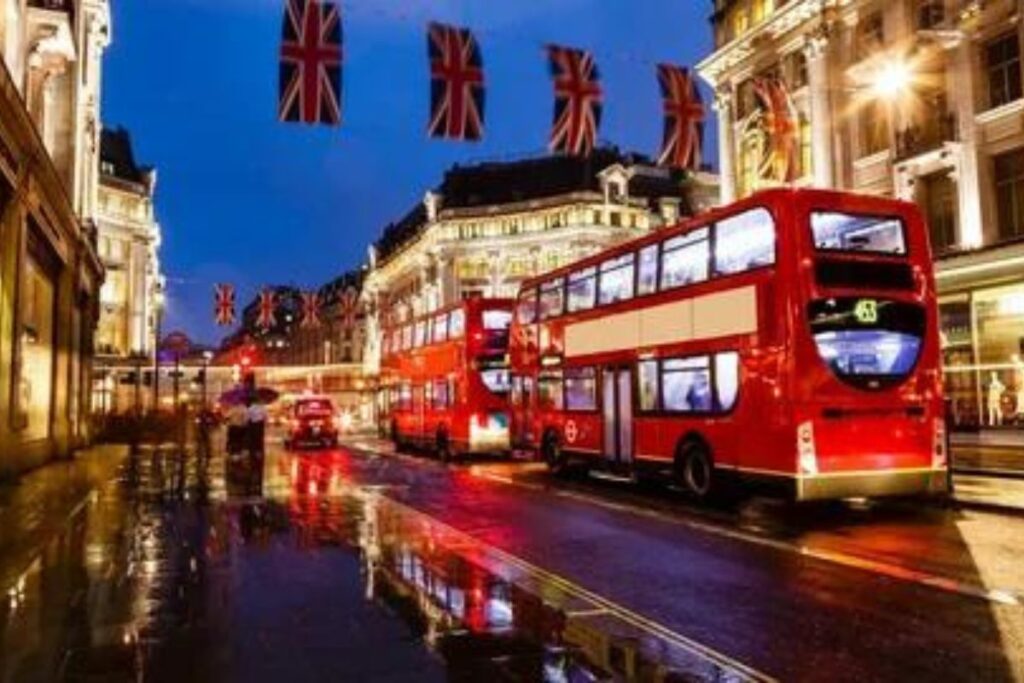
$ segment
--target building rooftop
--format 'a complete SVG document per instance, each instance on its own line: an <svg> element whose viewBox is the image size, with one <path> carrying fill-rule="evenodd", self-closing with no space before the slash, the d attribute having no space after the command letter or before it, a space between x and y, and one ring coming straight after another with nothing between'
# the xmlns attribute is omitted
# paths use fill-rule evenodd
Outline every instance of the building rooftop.
<svg viewBox="0 0 1024 683"><path fill-rule="evenodd" d="M548 155L511 161L491 161L468 165L455 165L448 170L439 186L432 191L440 197L440 210L493 206L560 196L578 192L602 192L600 172L618 163L632 172L628 190L631 197L652 200L663 197L674 197L681 200L683 213L688 212L689 205L684 172L656 167L648 157L637 153L623 152L612 146L597 149L588 157ZM403 218L385 227L381 239L375 243L378 259L386 260L419 234L428 219L424 202L418 202Z"/></svg>
<svg viewBox="0 0 1024 683"><path fill-rule="evenodd" d="M101 165L101 176L139 185L147 185L149 181L148 176L152 169L137 165L134 155L130 133L126 129L120 127L113 129L104 128L101 133L100 157Z"/></svg>

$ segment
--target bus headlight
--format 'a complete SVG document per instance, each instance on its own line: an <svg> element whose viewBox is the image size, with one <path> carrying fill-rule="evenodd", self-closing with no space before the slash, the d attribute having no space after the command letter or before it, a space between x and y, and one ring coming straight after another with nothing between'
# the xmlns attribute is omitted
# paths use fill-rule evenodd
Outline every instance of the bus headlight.
<svg viewBox="0 0 1024 683"><path fill-rule="evenodd" d="M813 475L818 473L818 466L814 439L813 426L813 421L805 421L798 426L797 433L798 465L800 475Z"/></svg>

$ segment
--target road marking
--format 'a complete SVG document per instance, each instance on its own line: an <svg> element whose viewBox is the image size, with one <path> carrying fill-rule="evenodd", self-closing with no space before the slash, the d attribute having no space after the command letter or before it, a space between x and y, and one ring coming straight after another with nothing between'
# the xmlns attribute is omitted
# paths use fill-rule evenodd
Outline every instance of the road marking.
<svg viewBox="0 0 1024 683"><path fill-rule="evenodd" d="M1021 606L1024 596L1013 590L995 588L991 589L926 571L843 552L811 547L723 526L637 506L632 504L612 501L587 494L518 481L513 477L496 475L474 466L469 469L473 476L510 486L535 491L544 491L566 499L574 500L615 512L620 512L682 526L709 534L749 543L849 568L865 571L888 578L1007 606Z"/></svg>
<svg viewBox="0 0 1024 683"><path fill-rule="evenodd" d="M561 575L536 565L522 558L484 542L424 512L386 496L377 495L378 499L410 516L426 519L431 526L492 556L500 562L520 570L556 587L568 595L579 598L596 605L596 609L584 611L583 616L596 616L604 612L639 630L697 655L727 670L753 681L772 683L777 679L712 648L675 631L668 627L588 589Z"/></svg>

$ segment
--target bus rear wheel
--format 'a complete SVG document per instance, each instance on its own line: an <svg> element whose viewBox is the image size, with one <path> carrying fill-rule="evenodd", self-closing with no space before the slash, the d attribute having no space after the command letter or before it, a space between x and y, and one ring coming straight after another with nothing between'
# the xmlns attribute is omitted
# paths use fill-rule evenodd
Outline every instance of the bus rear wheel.
<svg viewBox="0 0 1024 683"><path fill-rule="evenodd" d="M568 471L568 459L562 448L557 435L553 432L548 432L543 440L541 450L541 454L548 467L550 473L557 476L565 476Z"/></svg>
<svg viewBox="0 0 1024 683"><path fill-rule="evenodd" d="M711 452L708 446L700 439L692 438L684 442L678 450L675 466L677 484L681 486L686 494L695 500L702 502L707 502L715 496L716 492L714 467Z"/></svg>

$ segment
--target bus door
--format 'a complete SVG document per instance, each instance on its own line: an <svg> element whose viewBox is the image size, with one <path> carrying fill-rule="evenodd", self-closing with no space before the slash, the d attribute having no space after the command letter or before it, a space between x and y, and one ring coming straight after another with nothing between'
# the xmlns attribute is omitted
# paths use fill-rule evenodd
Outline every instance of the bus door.
<svg viewBox="0 0 1024 683"><path fill-rule="evenodd" d="M633 464L633 426L632 381L631 368L627 366L608 366L603 369L602 378L603 454L610 463L621 465Z"/></svg>
<svg viewBox="0 0 1024 683"><path fill-rule="evenodd" d="M520 413L521 419L517 421L517 428L518 432L516 436L519 442L525 444L534 443L534 428L536 396L535 377L527 375L522 377L522 389L520 407Z"/></svg>

